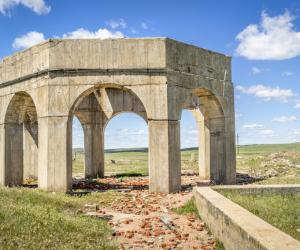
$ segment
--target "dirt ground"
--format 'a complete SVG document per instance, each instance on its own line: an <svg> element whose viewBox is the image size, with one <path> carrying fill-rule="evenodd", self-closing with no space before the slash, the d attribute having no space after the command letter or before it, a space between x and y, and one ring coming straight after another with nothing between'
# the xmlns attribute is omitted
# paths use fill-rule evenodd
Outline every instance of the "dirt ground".
<svg viewBox="0 0 300 250"><path fill-rule="evenodd" d="M92 183L78 180L74 185L74 189L86 190L87 188L96 191L114 190L120 193L120 198L114 201L109 205L100 204L99 206L95 204L87 204L84 212L88 215L107 219L113 230L113 235L120 245L120 249L216 249L216 241L211 235L203 222L194 214L181 215L171 210L183 205L192 198L192 186L203 184L196 174L188 173L182 176L182 192L175 194L148 193L148 177L137 177L115 178L111 177L100 179Z"/></svg>

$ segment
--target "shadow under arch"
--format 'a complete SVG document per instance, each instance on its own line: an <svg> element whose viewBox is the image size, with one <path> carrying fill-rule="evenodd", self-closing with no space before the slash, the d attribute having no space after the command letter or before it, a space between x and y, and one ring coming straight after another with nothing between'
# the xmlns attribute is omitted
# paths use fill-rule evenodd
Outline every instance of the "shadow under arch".
<svg viewBox="0 0 300 250"><path fill-rule="evenodd" d="M37 179L38 173L38 116L36 106L31 96L26 92L16 92L12 98L6 110L4 123L5 137L5 181L5 185L23 185L26 180L30 181Z"/></svg>

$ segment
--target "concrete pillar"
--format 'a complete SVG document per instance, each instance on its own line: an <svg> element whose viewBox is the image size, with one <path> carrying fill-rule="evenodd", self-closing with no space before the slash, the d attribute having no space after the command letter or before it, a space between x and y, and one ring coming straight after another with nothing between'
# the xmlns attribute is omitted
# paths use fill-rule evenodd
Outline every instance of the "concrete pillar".
<svg viewBox="0 0 300 250"><path fill-rule="evenodd" d="M197 109L191 111L196 121L198 132L198 157L199 175L202 180L210 180L211 176L210 175L210 131L208 126L209 126L207 121L205 121L203 114Z"/></svg>
<svg viewBox="0 0 300 250"><path fill-rule="evenodd" d="M72 187L72 124L67 117L61 116L63 117L43 117L38 119L39 129L39 136L38 159L38 183L40 188L50 191L61 191L63 192L70 191Z"/></svg>
<svg viewBox="0 0 300 250"><path fill-rule="evenodd" d="M149 159L150 191L153 192L172 193L180 191L181 187L180 145L180 128L179 121L157 120L150 120L148 124L149 124Z"/></svg>
<svg viewBox="0 0 300 250"><path fill-rule="evenodd" d="M104 177L104 132L103 125L98 123L99 124L93 123L83 123L84 137L85 159L85 178L99 178Z"/></svg>
<svg viewBox="0 0 300 250"><path fill-rule="evenodd" d="M6 174L5 167L5 133L4 124L0 124L0 186L5 186L5 172Z"/></svg>
<svg viewBox="0 0 300 250"><path fill-rule="evenodd" d="M24 131L23 135L24 147L24 153L23 151L24 157L24 169L23 174L24 180L28 178L37 178L38 172L38 123L36 122L32 123L29 121L24 123Z"/></svg>
<svg viewBox="0 0 300 250"><path fill-rule="evenodd" d="M225 184L226 182L225 178L226 174L226 149L225 144L226 140L224 123L224 119L225 118L222 117L218 118L214 118L207 121L205 122L209 123L209 131L210 137L209 135L210 157L210 179L214 181L218 184Z"/></svg>
<svg viewBox="0 0 300 250"><path fill-rule="evenodd" d="M23 124L13 123L8 123L4 125L5 134L4 137L5 137L4 161L4 185L23 185Z"/></svg>

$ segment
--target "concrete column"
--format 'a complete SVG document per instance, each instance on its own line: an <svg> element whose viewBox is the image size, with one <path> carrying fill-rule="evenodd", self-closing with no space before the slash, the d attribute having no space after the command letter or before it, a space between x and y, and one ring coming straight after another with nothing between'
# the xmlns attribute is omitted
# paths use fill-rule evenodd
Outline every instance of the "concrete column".
<svg viewBox="0 0 300 250"><path fill-rule="evenodd" d="M199 175L202 180L210 180L211 176L210 175L210 133L209 126L207 121L205 121L203 114L198 110L194 109L196 110L192 110L192 113L195 119L197 124L198 134L198 157Z"/></svg>
<svg viewBox="0 0 300 250"><path fill-rule="evenodd" d="M225 178L226 174L226 144L225 146L226 141L225 130L224 117L219 117L221 118L214 118L207 121L209 124L210 139L209 145L210 143L210 179L214 181L218 184L225 184L226 182Z"/></svg>
<svg viewBox="0 0 300 250"><path fill-rule="evenodd" d="M69 117L43 117L38 119L39 129L38 165L38 183L40 188L50 191L61 191L63 192L70 191L72 187L72 125L68 118Z"/></svg>
<svg viewBox="0 0 300 250"><path fill-rule="evenodd" d="M225 183L228 184L235 184L236 182L236 157L235 136L235 125L234 116L229 117L225 118L225 134L226 154L226 172Z"/></svg>
<svg viewBox="0 0 300 250"><path fill-rule="evenodd" d="M5 186L5 172L6 174L5 167L5 133L4 124L0 124L0 186Z"/></svg>
<svg viewBox="0 0 300 250"><path fill-rule="evenodd" d="M157 120L149 120L149 159L150 191L153 192L172 193L180 191L181 187L180 146L180 128L179 121Z"/></svg>
<svg viewBox="0 0 300 250"><path fill-rule="evenodd" d="M88 123L84 123L86 124L82 124L84 132L84 137L85 159L85 178L99 178L104 177L104 130L102 124Z"/></svg>
<svg viewBox="0 0 300 250"><path fill-rule="evenodd" d="M4 179L5 185L23 185L23 124L12 123L8 123L4 125L5 135L5 142L4 148L5 146L4 165L5 163L4 174L5 178Z"/></svg>
<svg viewBox="0 0 300 250"><path fill-rule="evenodd" d="M38 172L38 122L32 123L29 121L24 123L24 131L23 135L24 147L24 169L23 174L24 180L28 178L37 178Z"/></svg>

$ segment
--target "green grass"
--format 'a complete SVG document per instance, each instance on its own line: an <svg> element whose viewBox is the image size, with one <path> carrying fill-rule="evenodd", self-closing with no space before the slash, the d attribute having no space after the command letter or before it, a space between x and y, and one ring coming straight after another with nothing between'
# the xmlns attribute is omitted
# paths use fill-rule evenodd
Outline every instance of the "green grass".
<svg viewBox="0 0 300 250"><path fill-rule="evenodd" d="M139 175L144 176L148 175L148 152L143 152L118 151L114 152L109 152L105 153L105 175L108 176L123 175L132 176ZM198 154L197 150L193 149L193 150L182 151L181 154L182 170L192 170L198 173ZM84 155L81 151L77 151L76 158L73 162L73 176L83 176L84 168Z"/></svg>
<svg viewBox="0 0 300 250"><path fill-rule="evenodd" d="M267 144L247 145L243 145L239 147L239 153L242 154L262 154L278 152L283 151L295 151L300 152L300 143L291 143L289 144Z"/></svg>
<svg viewBox="0 0 300 250"><path fill-rule="evenodd" d="M116 249L116 245L111 239L111 232L106 222L83 216L77 213L87 203L92 202L107 203L114 199L116 195L112 193L98 194L88 195L84 197L73 197L62 194L48 193L36 190L21 188L2 188L0 191L0 239L1 249Z"/></svg>
<svg viewBox="0 0 300 250"><path fill-rule="evenodd" d="M177 208L174 208L173 211L179 214L193 214L197 216L198 218L199 216L199 215L195 202L194 198L193 198L188 201L182 206Z"/></svg>
<svg viewBox="0 0 300 250"><path fill-rule="evenodd" d="M227 191L221 190L217 192L219 192L236 203L240 205L261 218L276 227L290 235L296 239L300 241L300 233L296 231L300 229L300 196L292 195L268 194L261 195L257 195L241 194L237 191Z"/></svg>

